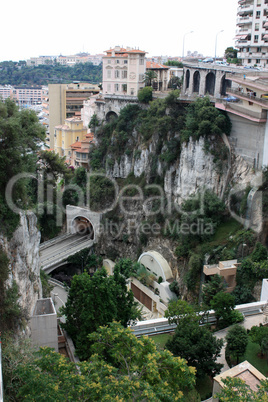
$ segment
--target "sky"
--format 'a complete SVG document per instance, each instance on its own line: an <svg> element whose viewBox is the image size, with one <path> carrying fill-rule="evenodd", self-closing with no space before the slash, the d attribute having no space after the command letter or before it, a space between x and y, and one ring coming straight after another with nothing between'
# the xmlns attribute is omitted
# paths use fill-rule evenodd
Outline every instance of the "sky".
<svg viewBox="0 0 268 402"><path fill-rule="evenodd" d="M44 1L32 0L15 0L1 2L1 27L2 39L0 45L0 61L11 60L16 61L44 55L72 55L83 51L92 54L98 54L116 46L139 48L147 52L147 57L154 56L182 56L184 42L184 56L188 50L192 52L197 51L206 57L215 55L215 47L217 56L222 57L226 48L234 45L234 40L236 28L236 13L238 5L238 0L171 0L167 1L147 0L48 0Z"/></svg>

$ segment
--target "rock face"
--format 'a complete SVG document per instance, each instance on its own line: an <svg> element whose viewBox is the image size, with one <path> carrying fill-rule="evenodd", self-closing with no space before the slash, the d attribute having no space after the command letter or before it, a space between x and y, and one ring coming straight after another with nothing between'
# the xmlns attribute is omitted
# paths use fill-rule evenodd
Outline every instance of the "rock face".
<svg viewBox="0 0 268 402"><path fill-rule="evenodd" d="M32 213L30 212L20 213L20 224L9 241L4 237L0 235L0 243L9 258L10 264L10 275L8 281L10 285L14 279L19 287L19 302L22 308L26 311L28 316L30 316L33 310L36 300L42 296L42 290L40 278L39 253L40 233L37 228L37 217Z"/></svg>

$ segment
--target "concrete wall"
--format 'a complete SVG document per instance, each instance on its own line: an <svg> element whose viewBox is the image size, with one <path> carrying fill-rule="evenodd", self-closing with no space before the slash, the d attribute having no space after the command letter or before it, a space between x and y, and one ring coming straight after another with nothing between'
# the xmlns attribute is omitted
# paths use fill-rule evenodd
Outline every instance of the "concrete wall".
<svg viewBox="0 0 268 402"><path fill-rule="evenodd" d="M268 301L268 279L263 279L262 284L261 294L260 301Z"/></svg>
<svg viewBox="0 0 268 402"><path fill-rule="evenodd" d="M67 231L67 233L75 233L75 228L73 224L74 223L74 219L78 217L83 217L89 220L92 225L94 232L94 241L98 241L97 240L99 234L100 224L100 220L101 214L96 212L91 211L89 208L84 207L80 207L69 205L67 205L66 208Z"/></svg>
<svg viewBox="0 0 268 402"><path fill-rule="evenodd" d="M53 302L51 298L37 300L33 313L30 319L31 335L32 344L38 347L42 347L47 346L55 349L56 352L58 352L58 345L57 322L57 314Z"/></svg>
<svg viewBox="0 0 268 402"><path fill-rule="evenodd" d="M229 138L231 145L234 147L235 153L243 157L247 161L252 164L257 168L261 168L263 164L263 155L265 135L266 124L254 122L234 114L228 113L230 119L232 124L231 134Z"/></svg>

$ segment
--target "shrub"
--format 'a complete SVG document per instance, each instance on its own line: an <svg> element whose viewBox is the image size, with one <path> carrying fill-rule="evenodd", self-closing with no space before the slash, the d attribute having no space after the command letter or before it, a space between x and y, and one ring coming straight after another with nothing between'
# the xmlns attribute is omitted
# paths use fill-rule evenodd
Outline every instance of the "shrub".
<svg viewBox="0 0 268 402"><path fill-rule="evenodd" d="M144 87L143 89L139 90L138 95L138 100L143 103L150 103L148 102L152 101L152 96L153 88L148 86L149 87Z"/></svg>

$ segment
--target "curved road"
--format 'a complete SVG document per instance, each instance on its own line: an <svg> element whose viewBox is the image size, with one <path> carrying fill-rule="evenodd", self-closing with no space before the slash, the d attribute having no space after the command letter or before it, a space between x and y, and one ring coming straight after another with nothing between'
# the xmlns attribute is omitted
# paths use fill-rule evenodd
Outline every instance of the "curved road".
<svg viewBox="0 0 268 402"><path fill-rule="evenodd" d="M78 234L71 234L67 236L62 236L58 238L58 241L48 242L41 245L40 250L40 263L41 267L46 273L50 273L58 265L62 262L66 260L68 257L85 248L93 246L93 241L88 234L88 236L82 236Z"/></svg>

